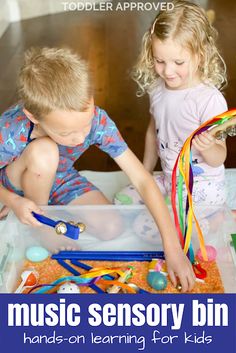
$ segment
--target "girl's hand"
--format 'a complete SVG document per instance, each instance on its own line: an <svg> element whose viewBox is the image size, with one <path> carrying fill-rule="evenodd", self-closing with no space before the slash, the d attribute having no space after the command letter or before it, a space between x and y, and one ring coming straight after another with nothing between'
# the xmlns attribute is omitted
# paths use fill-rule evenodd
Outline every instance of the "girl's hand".
<svg viewBox="0 0 236 353"><path fill-rule="evenodd" d="M17 217L23 224L35 226L41 226L42 224L36 220L32 214L32 211L37 212L35 213L43 214L43 211L32 201L24 197L19 196L17 195L12 201L10 207L13 211Z"/></svg>
<svg viewBox="0 0 236 353"><path fill-rule="evenodd" d="M205 131L198 135L196 135L192 141L192 144L197 151L201 152L205 151L209 149L215 145L215 138L209 134L209 133Z"/></svg>
<svg viewBox="0 0 236 353"><path fill-rule="evenodd" d="M175 249L165 250L165 255L168 273L172 283L175 288L177 284L181 284L182 289L180 290L183 292L190 291L194 288L196 278L191 264L181 248L180 246L179 249Z"/></svg>

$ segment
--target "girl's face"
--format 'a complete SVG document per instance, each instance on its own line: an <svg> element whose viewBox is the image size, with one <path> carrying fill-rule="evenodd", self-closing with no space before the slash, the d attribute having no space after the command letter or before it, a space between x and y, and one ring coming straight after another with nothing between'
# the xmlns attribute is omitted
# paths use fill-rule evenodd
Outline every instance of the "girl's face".
<svg viewBox="0 0 236 353"><path fill-rule="evenodd" d="M193 57L189 51L185 49L180 45L176 43L170 38L162 41L153 35L152 42L152 48L154 63L155 70L158 75L164 80L167 88L175 90L182 89L193 86L200 82L198 75L198 61L196 57Z"/></svg>

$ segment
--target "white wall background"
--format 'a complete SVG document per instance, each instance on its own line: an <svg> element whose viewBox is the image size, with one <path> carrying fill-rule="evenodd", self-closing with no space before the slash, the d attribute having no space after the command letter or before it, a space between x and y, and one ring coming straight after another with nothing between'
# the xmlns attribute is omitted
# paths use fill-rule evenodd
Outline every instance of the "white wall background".
<svg viewBox="0 0 236 353"><path fill-rule="evenodd" d="M6 29L8 25L10 20L9 19L9 15L8 6L7 4L8 0L0 0L0 38Z"/></svg>
<svg viewBox="0 0 236 353"><path fill-rule="evenodd" d="M18 21L22 19L25 19L55 13L64 11L63 10L63 1L67 1L65 0L7 0L9 7L10 11L11 21ZM83 3L84 0L82 0Z"/></svg>
<svg viewBox="0 0 236 353"><path fill-rule="evenodd" d="M101 0L73 0L75 1L67 0L0 0L0 37L4 32L9 24L9 23L19 21L25 19L46 15L51 14L62 12L64 11L64 7L63 2L74 3L79 3L77 2L86 3L93 3L97 2ZM102 0L103 1L110 1L108 0Z"/></svg>

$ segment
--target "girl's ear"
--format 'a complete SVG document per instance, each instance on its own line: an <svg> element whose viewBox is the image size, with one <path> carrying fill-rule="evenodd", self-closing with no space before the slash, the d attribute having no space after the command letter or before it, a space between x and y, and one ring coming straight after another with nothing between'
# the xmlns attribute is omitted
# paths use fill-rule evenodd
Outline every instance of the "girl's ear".
<svg viewBox="0 0 236 353"><path fill-rule="evenodd" d="M37 119L35 119L34 115L27 110L28 109L23 108L23 111L24 113L30 121L31 121L35 124L38 124L39 123Z"/></svg>

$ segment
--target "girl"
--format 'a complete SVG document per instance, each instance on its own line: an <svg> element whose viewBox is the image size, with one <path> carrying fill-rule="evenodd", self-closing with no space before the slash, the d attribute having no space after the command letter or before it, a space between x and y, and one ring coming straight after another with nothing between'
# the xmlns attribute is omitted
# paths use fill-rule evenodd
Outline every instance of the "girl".
<svg viewBox="0 0 236 353"><path fill-rule="evenodd" d="M216 31L209 22L204 10L197 5L184 1L175 1L173 10L161 11L155 19L149 31L145 33L140 57L134 71L133 76L139 87L138 94L140 96L148 92L150 99L150 109L151 117L146 134L144 158L143 163L146 169L150 172L154 170L158 157L160 157L163 173L155 177L157 183L164 195L169 195L171 191L171 176L175 161L187 137L205 121L227 110L227 104L220 90L226 82L226 75L225 64L216 46ZM226 143L216 140L205 131L194 138L192 145L192 154L194 179L193 200L195 204L208 205L219 205L225 202L224 162L226 158ZM124 200L129 203L141 202L131 185L116 195L115 203L120 203Z"/></svg>

